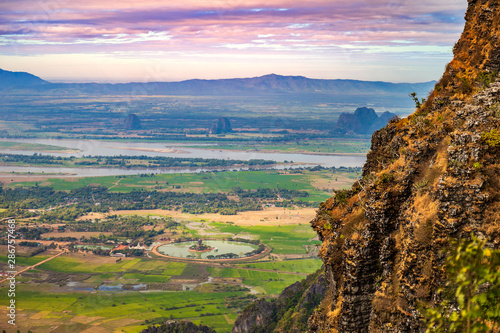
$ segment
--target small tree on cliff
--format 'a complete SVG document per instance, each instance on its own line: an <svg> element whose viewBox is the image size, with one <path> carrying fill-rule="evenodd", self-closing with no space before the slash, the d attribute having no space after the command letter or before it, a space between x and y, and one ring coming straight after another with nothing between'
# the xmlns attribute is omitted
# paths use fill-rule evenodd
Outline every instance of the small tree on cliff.
<svg viewBox="0 0 500 333"><path fill-rule="evenodd" d="M415 106L418 110L424 103L425 105L426 99L422 98L421 100L418 98L416 93L414 92L413 92L408 95L413 99L414 103L415 101Z"/></svg>
<svg viewBox="0 0 500 333"><path fill-rule="evenodd" d="M425 314L427 325L427 332L492 332L499 328L500 320L500 251L485 247L486 242L472 235L470 241L462 240L454 243L452 250L448 257L446 268L448 279L446 286L439 291L444 300L440 305L427 309Z"/></svg>

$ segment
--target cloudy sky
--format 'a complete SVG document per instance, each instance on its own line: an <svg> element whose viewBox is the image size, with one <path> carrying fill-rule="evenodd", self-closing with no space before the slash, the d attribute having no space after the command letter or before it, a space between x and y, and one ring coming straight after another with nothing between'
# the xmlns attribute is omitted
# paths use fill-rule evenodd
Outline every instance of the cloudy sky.
<svg viewBox="0 0 500 333"><path fill-rule="evenodd" d="M463 28L467 0L181 0L119 0L0 0L0 68L15 71L27 71L48 80L81 82L172 81L194 78L209 79L258 76L273 73L284 75L301 75L313 78L377 80L400 82L419 82L439 79L446 63L451 60L453 47Z"/></svg>

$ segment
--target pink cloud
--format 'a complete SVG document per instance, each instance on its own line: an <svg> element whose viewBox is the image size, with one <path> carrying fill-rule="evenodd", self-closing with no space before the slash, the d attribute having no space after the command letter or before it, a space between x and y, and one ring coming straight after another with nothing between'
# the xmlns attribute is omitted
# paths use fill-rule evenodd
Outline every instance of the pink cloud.
<svg viewBox="0 0 500 333"><path fill-rule="evenodd" d="M322 53L326 57L348 52L375 53L403 53L416 49L409 46L421 46L423 53L447 54L462 29L465 4L460 0L444 0L439 2L424 0L418 2L406 0L361 0L350 2L335 0L321 0L303 1L277 0L272 2L260 0L189 0L178 2L126 0L122 1L82 0L43 0L36 2L25 0L3 0L0 4L0 55L28 54L33 55L79 53L98 54L127 54L151 52L176 52L188 54L247 53L299 54L311 57Z"/></svg>

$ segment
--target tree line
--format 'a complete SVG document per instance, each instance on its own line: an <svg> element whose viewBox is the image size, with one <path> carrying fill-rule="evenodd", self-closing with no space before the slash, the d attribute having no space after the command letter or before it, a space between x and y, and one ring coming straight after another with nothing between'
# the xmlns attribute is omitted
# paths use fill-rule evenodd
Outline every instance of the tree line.
<svg viewBox="0 0 500 333"><path fill-rule="evenodd" d="M262 159L240 160L209 159L199 158L168 157L158 156L130 156L126 155L112 156L85 156L78 158L73 156L67 157L44 155L35 152L33 155L11 154L0 154L0 161L4 163L19 164L42 165L62 165L71 164L76 166L119 167L157 168L178 167L225 167L238 165L251 166L259 166L276 164L275 161Z"/></svg>

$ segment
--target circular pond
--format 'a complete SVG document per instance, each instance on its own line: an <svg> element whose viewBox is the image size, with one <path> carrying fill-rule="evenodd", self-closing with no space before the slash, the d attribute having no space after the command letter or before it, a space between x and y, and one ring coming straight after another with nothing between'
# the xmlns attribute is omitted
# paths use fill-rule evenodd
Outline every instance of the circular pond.
<svg viewBox="0 0 500 333"><path fill-rule="evenodd" d="M226 259L231 258L246 257L253 251L257 250L259 246L254 244L232 241L212 241L208 240L203 242L204 248L198 252L196 249L200 242L193 241L168 244L157 247L157 251L162 254L174 257L193 259Z"/></svg>

